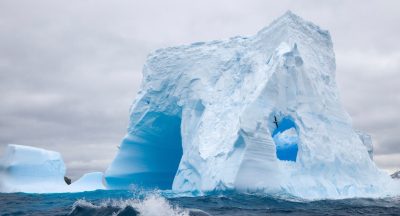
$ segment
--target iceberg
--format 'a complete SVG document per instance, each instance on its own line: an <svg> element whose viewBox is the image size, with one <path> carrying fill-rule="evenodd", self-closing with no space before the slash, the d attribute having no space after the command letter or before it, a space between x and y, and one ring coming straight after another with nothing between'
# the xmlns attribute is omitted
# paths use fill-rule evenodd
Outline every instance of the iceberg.
<svg viewBox="0 0 400 216"><path fill-rule="evenodd" d="M306 198L334 198L383 196L400 190L389 176L377 168L372 159L372 143L366 135L362 135L353 129L351 119L341 104L335 78L335 57L330 33L303 19L289 11L253 36L247 37L240 36L221 41L199 42L188 45L159 49L149 55L143 69L143 78L140 89L130 111L130 122L127 133L114 160L105 173L106 186L112 189L128 188L132 185L148 188L170 189L180 192L189 192L196 195L219 190L262 191L268 193L285 193Z"/></svg>
<svg viewBox="0 0 400 216"><path fill-rule="evenodd" d="M66 168L63 160L61 156L58 152L46 150L34 147L13 144L9 144L7 147L3 156L0 160L0 192L12 193L13 192L38 193L55 193L74 192L91 191L105 188L102 182L103 177L103 173L97 172L86 174L78 180L70 185L67 185L64 179Z"/></svg>
<svg viewBox="0 0 400 216"><path fill-rule="evenodd" d="M60 154L58 152L50 151L33 147L11 144L9 144L6 149L3 157L0 162L0 188L2 192L18 192L39 193L49 191L60 191L66 184L64 180L64 177L66 169Z"/></svg>

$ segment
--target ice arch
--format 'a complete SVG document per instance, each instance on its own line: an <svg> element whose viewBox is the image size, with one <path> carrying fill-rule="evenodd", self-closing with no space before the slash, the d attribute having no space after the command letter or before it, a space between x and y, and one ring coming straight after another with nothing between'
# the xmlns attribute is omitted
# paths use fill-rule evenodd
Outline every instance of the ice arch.
<svg viewBox="0 0 400 216"><path fill-rule="evenodd" d="M173 181L172 190L178 192L190 192L194 195L202 195L206 192L225 190L237 190L247 192L287 193L304 198L333 198L376 195L392 181L389 176L378 170L369 157L366 146L352 128L351 120L341 104L335 79L335 58L330 33L289 12L255 35L248 37L235 37L221 41L211 41L160 49L150 53L143 68L143 80L130 112L130 121L128 133L114 161L105 174L107 183L121 188L138 183L150 187L169 187L174 170L172 165L166 166L166 162L180 157L171 155L168 150L159 150L154 144L166 145L164 140L174 140L159 134L173 125L178 125L181 117L181 135L183 154ZM276 144L284 138L298 139L298 154L287 154L291 151L280 151ZM274 135L275 126L270 119L275 113L281 126ZM158 124L159 118L176 119L166 122L165 128ZM293 121L285 129L285 116L291 117ZM178 146L175 141L165 146ZM294 160L297 162L284 161L277 158ZM170 173L164 178L160 173ZM288 149L296 151L296 145ZM175 132L179 126L172 126ZM169 135L178 136L178 132ZM157 157L169 157L164 160ZM152 153L147 148L157 151Z"/></svg>
<svg viewBox="0 0 400 216"><path fill-rule="evenodd" d="M276 154L278 159L281 160L292 161L296 161L297 157L298 149L298 140L299 142L298 134L298 130L292 118L288 117L283 117L278 123L277 121L277 126L273 132L272 135L274 141L276 146Z"/></svg>
<svg viewBox="0 0 400 216"><path fill-rule="evenodd" d="M179 116L168 115L160 112L148 112L136 127L137 130L131 131L122 141L120 154L117 160L113 161L113 166L118 168L113 170L113 175L106 176L107 185L112 188L127 188L132 185L144 188L148 188L171 189L174 178L182 156L182 144L180 128L181 120Z"/></svg>

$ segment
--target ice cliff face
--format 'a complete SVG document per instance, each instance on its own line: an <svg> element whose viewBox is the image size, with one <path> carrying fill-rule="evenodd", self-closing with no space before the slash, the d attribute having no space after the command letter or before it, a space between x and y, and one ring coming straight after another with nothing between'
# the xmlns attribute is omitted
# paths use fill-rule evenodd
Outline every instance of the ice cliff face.
<svg viewBox="0 0 400 216"><path fill-rule="evenodd" d="M38 193L51 193L72 192L91 191L105 188L102 182L103 177L103 173L99 172L85 174L83 177L69 185L65 183L64 179L66 168L61 156L58 152L51 151L33 147L20 145L9 144L4 154L0 159L0 192L15 192Z"/></svg>
<svg viewBox="0 0 400 216"><path fill-rule="evenodd" d="M360 131L356 131L356 132L359 136L359 137L364 145L367 149L369 155L372 161L373 159L373 145L372 141L371 136L367 134Z"/></svg>
<svg viewBox="0 0 400 216"><path fill-rule="evenodd" d="M127 188L131 184L152 188L170 189L201 194L208 191L232 189L247 191L284 192L297 196L309 198L332 197L371 196L387 191L392 182L390 177L378 170L368 154L368 147L352 127L350 118L341 105L335 80L335 58L329 33L291 13L288 12L252 37L236 37L223 41L203 42L158 50L150 54L144 67L141 88L132 106L128 132L122 143L118 154L106 172L106 182L109 188Z"/></svg>

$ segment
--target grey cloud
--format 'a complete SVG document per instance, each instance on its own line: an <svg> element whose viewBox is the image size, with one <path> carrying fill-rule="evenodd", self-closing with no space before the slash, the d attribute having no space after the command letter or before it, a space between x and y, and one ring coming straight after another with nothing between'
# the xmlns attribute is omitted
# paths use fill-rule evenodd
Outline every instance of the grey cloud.
<svg viewBox="0 0 400 216"><path fill-rule="evenodd" d="M378 155L378 156L374 158L375 162L381 165L382 166L384 166L386 171L391 174L398 170L398 165L400 162L400 154L392 154L388 155Z"/></svg>
<svg viewBox="0 0 400 216"><path fill-rule="evenodd" d="M373 135L379 166L386 169L400 168L400 161L393 162L393 155L400 153L399 123L400 97L400 76L399 72L400 45L398 41L400 29L395 27L400 21L399 1L293 1L285 0L277 2L260 0L246 1L172 1L107 1L103 0L67 1L42 0L38 1L19 1L5 0L0 3L0 151L8 142L43 147L61 152L68 167L68 174L75 179L85 172L97 170L104 171L116 152L116 147L124 135L128 120L128 111L140 83L142 66L148 53L158 48L207 40L222 39L237 35L252 35L289 9L303 17L329 30L332 35L337 58L337 79L343 103L353 118L356 127Z"/></svg>

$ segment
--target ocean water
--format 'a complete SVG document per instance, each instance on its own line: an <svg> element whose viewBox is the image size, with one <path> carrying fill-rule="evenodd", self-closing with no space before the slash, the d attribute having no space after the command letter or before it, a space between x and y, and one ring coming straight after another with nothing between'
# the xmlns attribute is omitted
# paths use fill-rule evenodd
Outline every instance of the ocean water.
<svg viewBox="0 0 400 216"><path fill-rule="evenodd" d="M31 215L52 216L57 215L74 216L93 215L100 216L113 215L117 216L128 215L157 216L183 216L228 215L232 216L239 215L357 215L400 215L400 198L369 199L367 198L335 200L328 200L310 201L298 199L291 197L258 195L252 194L242 194L231 192L227 193L196 197L191 197L176 194L166 191L153 191L147 192L139 191L96 191L92 192L53 194L28 194L22 193L0 194L0 215Z"/></svg>

